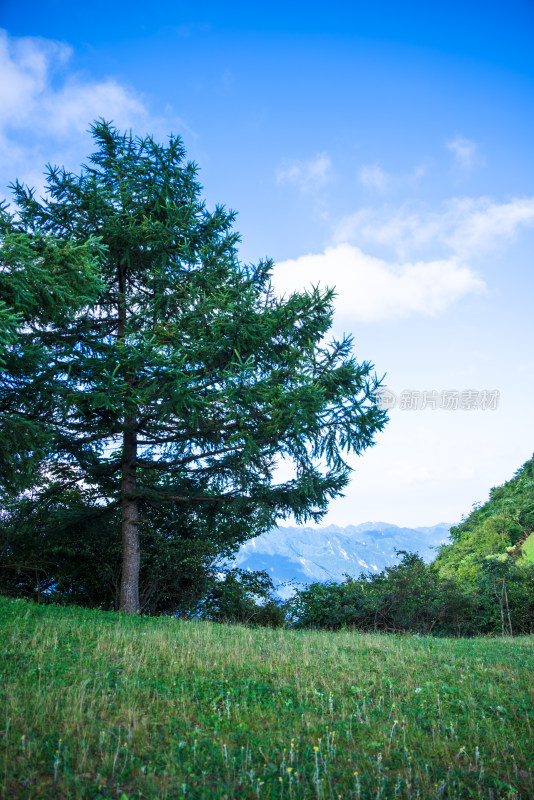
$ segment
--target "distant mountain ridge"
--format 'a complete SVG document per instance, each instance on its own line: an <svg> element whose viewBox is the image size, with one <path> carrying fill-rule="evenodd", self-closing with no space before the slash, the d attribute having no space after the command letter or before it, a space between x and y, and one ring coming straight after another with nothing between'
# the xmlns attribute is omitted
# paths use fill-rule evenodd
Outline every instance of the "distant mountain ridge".
<svg viewBox="0 0 534 800"><path fill-rule="evenodd" d="M407 528L381 522L367 522L359 525L350 525L344 528L333 525L318 529L306 527L278 527L245 543L238 552L232 566L250 570L266 570L273 580L278 594L284 598L290 596L295 589L290 586L283 586L289 581L295 585L330 580L341 581L346 573L356 578L363 572L380 572L386 567L398 562L397 550L405 550L419 553L427 563L437 556L436 547L448 541L451 524L443 523L427 527Z"/></svg>

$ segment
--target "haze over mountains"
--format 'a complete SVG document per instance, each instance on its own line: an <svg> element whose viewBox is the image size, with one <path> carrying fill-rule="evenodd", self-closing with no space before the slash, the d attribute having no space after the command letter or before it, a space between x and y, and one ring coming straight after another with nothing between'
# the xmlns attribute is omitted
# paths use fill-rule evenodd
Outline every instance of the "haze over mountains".
<svg viewBox="0 0 534 800"><path fill-rule="evenodd" d="M381 522L368 522L358 525L350 525L344 528L333 525L318 529L306 527L278 527L247 542L240 548L232 566L250 570L266 570L273 580L278 594L285 599L295 590L291 587L319 581L341 581L346 573L356 578L362 573L381 572L385 567L398 563L399 558L396 551L405 550L419 553L427 563L437 556L437 547L448 540L451 523L441 523L428 527L407 528Z"/></svg>

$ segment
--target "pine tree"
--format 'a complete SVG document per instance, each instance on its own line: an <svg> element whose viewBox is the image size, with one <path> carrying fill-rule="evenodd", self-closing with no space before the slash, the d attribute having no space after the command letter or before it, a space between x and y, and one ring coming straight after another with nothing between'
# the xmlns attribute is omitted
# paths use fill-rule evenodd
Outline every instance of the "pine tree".
<svg viewBox="0 0 534 800"><path fill-rule="evenodd" d="M222 550L272 526L277 519L292 514L299 521L322 518L330 498L341 495L351 472L342 454L365 450L386 421L376 404L377 379L369 362L355 363L350 338L325 344L324 337L332 323L333 291L314 288L279 299L270 285L271 261L246 267L237 258L238 235L232 229L235 215L220 206L210 213L202 200L196 165L186 161L181 139L171 136L167 146L119 132L103 120L91 127L97 149L79 175L49 166L46 199L40 200L18 182L13 186L19 211L11 226L18 235L45 237L80 247L101 243L99 298L64 319L33 327L45 352L54 353L55 377L49 387L50 395L60 398L62 411L54 418L56 451L40 501L41 514L48 496L59 497L77 484L93 494L94 513L105 515L121 508L122 542L121 611L139 613L140 532L154 514L169 537L185 535L173 526L179 521L216 537L223 530ZM277 465L292 477L277 481Z"/></svg>

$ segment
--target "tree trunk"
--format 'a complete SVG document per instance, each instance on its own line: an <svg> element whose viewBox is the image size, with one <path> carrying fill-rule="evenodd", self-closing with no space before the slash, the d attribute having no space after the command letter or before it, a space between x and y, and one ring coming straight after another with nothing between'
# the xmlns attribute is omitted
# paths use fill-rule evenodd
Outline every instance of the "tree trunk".
<svg viewBox="0 0 534 800"><path fill-rule="evenodd" d="M120 612L137 614L140 612L139 585L140 555L138 501L135 496L136 486L137 436L137 419L135 413L125 414L124 424L121 481L120 491L122 519L122 562ZM125 289L126 283L124 268L118 263L118 283L119 287L117 343L122 346L125 337L127 314ZM131 375L126 374L126 382L131 386L133 381Z"/></svg>
<svg viewBox="0 0 534 800"><path fill-rule="evenodd" d="M135 429L136 421L135 416L130 416L125 421L125 430L123 436L122 474L121 483L122 535L122 550L123 554L120 609L122 612L138 614L140 610L139 591L140 549L139 536L138 503L137 498L133 496L136 489L137 434Z"/></svg>
<svg viewBox="0 0 534 800"><path fill-rule="evenodd" d="M511 617L507 593L505 578L503 578L503 590L505 599L508 618L509 632L510 636L513 636L513 633Z"/></svg>
<svg viewBox="0 0 534 800"><path fill-rule="evenodd" d="M501 621L502 631L502 636L505 637L505 622L504 618L503 597L503 593L501 590L501 595L498 594L496 587L496 582L494 577L493 579L495 596L496 596L500 606Z"/></svg>

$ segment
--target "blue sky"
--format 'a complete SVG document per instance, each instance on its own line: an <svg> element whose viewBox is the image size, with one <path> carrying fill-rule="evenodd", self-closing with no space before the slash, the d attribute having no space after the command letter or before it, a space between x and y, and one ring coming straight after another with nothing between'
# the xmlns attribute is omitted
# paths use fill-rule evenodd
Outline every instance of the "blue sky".
<svg viewBox="0 0 534 800"><path fill-rule="evenodd" d="M237 211L244 262L271 256L276 262L274 281L281 292L319 282L338 287L335 333L353 333L357 358L372 361L398 399L403 391L460 392L499 391L496 410L392 409L388 428L359 460L347 496L334 502L324 523L349 524L378 519L411 526L458 520L495 485L505 481L534 451L533 269L534 221L534 4L529 0L456 2L246 3L139 2L45 3L2 1L0 14L0 194L7 196L7 184L16 177L40 187L46 161L76 169L92 149L87 124L100 115L120 126L163 139L170 131L182 135L189 157L198 162L208 204L222 203Z"/></svg>

